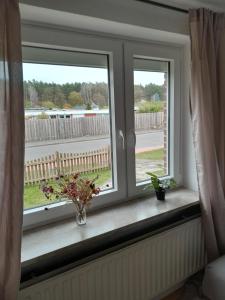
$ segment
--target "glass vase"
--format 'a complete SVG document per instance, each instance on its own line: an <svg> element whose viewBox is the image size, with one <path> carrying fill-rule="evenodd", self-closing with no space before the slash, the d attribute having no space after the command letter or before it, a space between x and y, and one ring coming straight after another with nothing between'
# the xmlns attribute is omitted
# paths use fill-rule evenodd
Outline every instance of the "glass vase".
<svg viewBox="0 0 225 300"><path fill-rule="evenodd" d="M82 209L76 209L76 221L79 226L87 224L86 223L86 210L84 206Z"/></svg>

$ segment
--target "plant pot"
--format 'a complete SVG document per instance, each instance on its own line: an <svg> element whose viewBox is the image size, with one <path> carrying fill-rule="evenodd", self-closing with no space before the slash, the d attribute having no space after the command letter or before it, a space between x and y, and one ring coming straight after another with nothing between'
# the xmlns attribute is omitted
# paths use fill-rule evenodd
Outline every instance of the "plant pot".
<svg viewBox="0 0 225 300"><path fill-rule="evenodd" d="M155 191L157 199L157 200L164 201L165 201L165 190L158 190L160 191Z"/></svg>

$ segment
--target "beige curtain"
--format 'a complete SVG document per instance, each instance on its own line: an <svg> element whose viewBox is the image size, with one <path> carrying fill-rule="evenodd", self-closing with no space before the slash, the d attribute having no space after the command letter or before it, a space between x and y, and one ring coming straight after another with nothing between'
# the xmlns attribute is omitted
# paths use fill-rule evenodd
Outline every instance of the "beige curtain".
<svg viewBox="0 0 225 300"><path fill-rule="evenodd" d="M21 236L23 205L23 181L24 137L24 122L23 99L22 74L21 53L20 24L19 8L17 0L0 0L0 300L12 300L16 299L20 280L20 262Z"/></svg>
<svg viewBox="0 0 225 300"><path fill-rule="evenodd" d="M209 261L210 261L225 253L225 18L224 14L216 13L203 9L189 11L189 17L191 44L191 56L192 62L191 77L192 81L191 92L191 110L193 126L193 137L196 155L197 169L200 197L202 209L202 215Z"/></svg>

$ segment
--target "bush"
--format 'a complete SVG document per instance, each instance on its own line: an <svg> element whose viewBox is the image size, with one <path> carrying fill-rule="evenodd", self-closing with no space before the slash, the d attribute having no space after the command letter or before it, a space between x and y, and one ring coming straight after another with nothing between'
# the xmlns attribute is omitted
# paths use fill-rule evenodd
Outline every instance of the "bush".
<svg viewBox="0 0 225 300"><path fill-rule="evenodd" d="M41 113L41 114L37 116L37 119L47 119L50 117L44 112Z"/></svg>
<svg viewBox="0 0 225 300"><path fill-rule="evenodd" d="M57 108L57 106L51 101L43 101L42 103L41 101L41 106L45 108L50 109Z"/></svg>
<svg viewBox="0 0 225 300"><path fill-rule="evenodd" d="M154 113L158 112L163 111L164 105L164 101L145 101L147 102L140 103L138 107L138 112L141 113L147 113L151 112Z"/></svg>
<svg viewBox="0 0 225 300"><path fill-rule="evenodd" d="M91 103L87 103L86 106L86 110L92 110L92 104Z"/></svg>

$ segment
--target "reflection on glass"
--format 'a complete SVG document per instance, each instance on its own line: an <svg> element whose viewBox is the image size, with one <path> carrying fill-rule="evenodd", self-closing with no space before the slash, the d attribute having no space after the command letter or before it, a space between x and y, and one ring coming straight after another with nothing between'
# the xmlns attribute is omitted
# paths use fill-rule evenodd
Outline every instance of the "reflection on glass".
<svg viewBox="0 0 225 300"><path fill-rule="evenodd" d="M168 71L169 63L167 62L148 59L134 58L134 105L135 123L136 145L135 151L136 163L136 182L138 183L150 179L146 172L152 172L160 176L164 176L168 174L168 111L167 107L168 101Z"/></svg>
<svg viewBox="0 0 225 300"><path fill-rule="evenodd" d="M24 205L25 209L49 204L39 188L40 180L45 179L54 184L55 178L62 174L73 174L79 172L85 177L91 179L99 175L96 183L102 190L113 188L111 152L109 91L108 72L108 55L101 55L32 48L34 61L23 62L24 87L26 144L25 149L25 178ZM45 63L40 62L45 53ZM24 49L25 54L28 49Z"/></svg>

